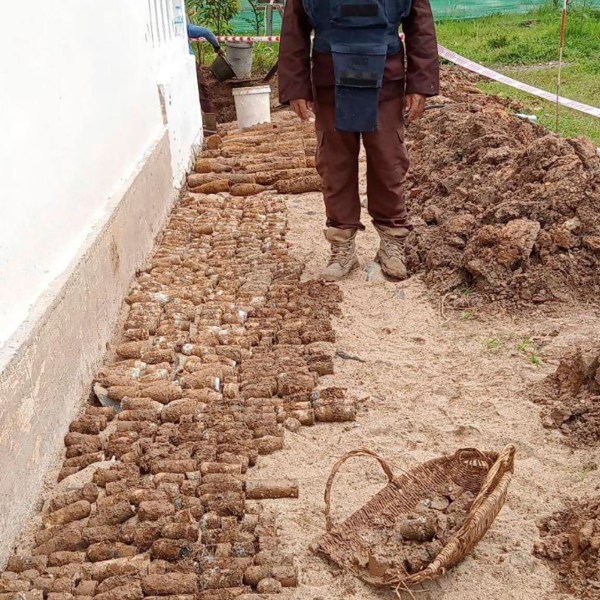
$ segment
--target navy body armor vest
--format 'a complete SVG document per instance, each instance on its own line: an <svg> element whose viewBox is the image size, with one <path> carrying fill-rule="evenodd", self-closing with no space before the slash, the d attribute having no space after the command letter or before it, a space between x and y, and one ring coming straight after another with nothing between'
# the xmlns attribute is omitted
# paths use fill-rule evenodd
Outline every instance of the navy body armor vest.
<svg viewBox="0 0 600 600"><path fill-rule="evenodd" d="M386 57L400 50L399 28L402 20L410 12L411 0L303 0L304 7L315 32L313 47L316 51L332 54L336 81L336 127L337 131L368 132L377 130L379 90L382 86Z"/></svg>

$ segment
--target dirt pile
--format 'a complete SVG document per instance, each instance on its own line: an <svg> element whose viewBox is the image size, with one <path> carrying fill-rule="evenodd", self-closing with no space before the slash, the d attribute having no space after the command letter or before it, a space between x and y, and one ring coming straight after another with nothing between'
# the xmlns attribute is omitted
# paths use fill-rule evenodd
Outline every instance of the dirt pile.
<svg viewBox="0 0 600 600"><path fill-rule="evenodd" d="M184 196L175 207L155 253L137 277L127 297L122 336L114 357L98 374L93 388L102 406L88 406L65 437L66 455L58 484L46 501L33 540L21 543L0 578L0 598L67 600L74 597L114 600L168 597L179 600L227 600L258 592L270 593L298 584L297 571L292 559L280 551L273 517L246 502L248 498L298 497L298 483L278 480L246 482L247 473L259 458L284 447L284 429L323 422L355 420L356 408L340 388L315 390L320 375L333 373L334 337L330 320L341 298L339 288L312 281L299 283L303 267L287 252L285 203L279 195L262 193L249 196L218 195ZM271 135L274 125L234 136L240 165L255 145L252 137ZM302 126L284 125L278 129L291 138L303 138ZM222 149L230 145L224 133Z"/></svg>
<svg viewBox="0 0 600 600"><path fill-rule="evenodd" d="M586 446L600 442L600 349L596 348L584 351L580 348L573 351L562 359L555 373L549 377L534 394L534 400L545 406L542 416L544 425L549 428L557 428L568 437L570 443L576 446Z"/></svg>
<svg viewBox="0 0 600 600"><path fill-rule="evenodd" d="M558 584L561 590L572 594L578 598L587 599L598 598L600 594L600 498L576 504L545 519L539 525L542 539L535 544L534 552L537 556L548 560L557 574Z"/></svg>
<svg viewBox="0 0 600 600"><path fill-rule="evenodd" d="M224 123L236 120L235 106L231 86L228 82L221 82L216 79L208 66L203 65L201 68L205 79L210 97L215 109L218 123Z"/></svg>
<svg viewBox="0 0 600 600"><path fill-rule="evenodd" d="M442 294L457 291L449 300L457 304L474 301L458 293L469 288L482 300L495 300L510 305L596 297L600 290L600 161L593 142L582 138L567 140L548 133L542 128L519 119L506 111L507 103L480 93L467 81L446 72L441 97L435 100L446 103L446 108L430 110L422 122L409 128L407 136L412 160L412 170L407 185L409 206L416 226L407 243L408 264L412 273L424 271L426 282Z"/></svg>

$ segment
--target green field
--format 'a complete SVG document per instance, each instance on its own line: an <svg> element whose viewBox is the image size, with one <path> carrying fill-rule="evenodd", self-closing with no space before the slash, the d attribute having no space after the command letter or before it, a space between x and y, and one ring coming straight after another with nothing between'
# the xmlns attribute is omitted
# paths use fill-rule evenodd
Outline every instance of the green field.
<svg viewBox="0 0 600 600"><path fill-rule="evenodd" d="M469 19L496 14L520 14L529 12L545 4L548 0L527 0L523 1L507 0L463 0L459 3L455 0L431 0L432 8L436 19ZM256 20L248 0L240 0L240 13L232 22L233 30L237 33L251 35L256 33ZM596 6L600 8L600 0L573 0L572 6L576 8ZM274 30L279 32L281 23L277 13L274 17ZM259 28L260 33L264 33L264 21Z"/></svg>
<svg viewBox="0 0 600 600"><path fill-rule="evenodd" d="M499 15L464 21L442 21L438 23L438 35L440 43L473 60L495 69L516 79L552 92L556 91L558 47L560 27L560 11L550 6L545 6L522 15ZM561 95L596 106L600 103L600 9L572 6L569 10L562 80ZM484 91L513 98L523 102L529 111L537 115L540 122L553 130L555 121L555 108L553 104L494 82L484 82L479 87ZM578 112L562 108L560 133L565 136L587 135L600 145L600 119L586 116Z"/></svg>

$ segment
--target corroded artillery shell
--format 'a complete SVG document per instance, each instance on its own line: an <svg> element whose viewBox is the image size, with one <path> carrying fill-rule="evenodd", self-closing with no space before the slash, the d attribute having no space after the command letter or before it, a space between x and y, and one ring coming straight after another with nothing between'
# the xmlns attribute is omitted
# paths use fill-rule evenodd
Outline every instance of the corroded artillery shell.
<svg viewBox="0 0 600 600"><path fill-rule="evenodd" d="M279 480L259 480L255 481L249 480L246 483L246 495L248 499L267 499L290 498L298 498L299 490L299 485L297 480L290 480L283 479Z"/></svg>
<svg viewBox="0 0 600 600"><path fill-rule="evenodd" d="M356 405L354 402L346 401L341 402L335 402L321 403L315 407L315 417L318 422L338 422L355 421L357 412Z"/></svg>
<svg viewBox="0 0 600 600"><path fill-rule="evenodd" d="M142 587L145 595L152 595L152 594L164 596L168 595L189 594L195 594L197 590L197 577L193 574L171 573L173 574L155 575L148 575L142 578Z"/></svg>

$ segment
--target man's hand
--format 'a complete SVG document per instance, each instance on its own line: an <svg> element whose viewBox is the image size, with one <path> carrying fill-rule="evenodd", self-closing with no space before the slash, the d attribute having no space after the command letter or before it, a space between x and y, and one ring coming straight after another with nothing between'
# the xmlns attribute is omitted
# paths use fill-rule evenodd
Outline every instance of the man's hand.
<svg viewBox="0 0 600 600"><path fill-rule="evenodd" d="M308 121L313 113L313 103L305 99L296 99L290 101L290 107L300 119L304 121Z"/></svg>
<svg viewBox="0 0 600 600"><path fill-rule="evenodd" d="M407 117L409 124L420 119L424 112L426 96L419 94L406 94L405 107Z"/></svg>

